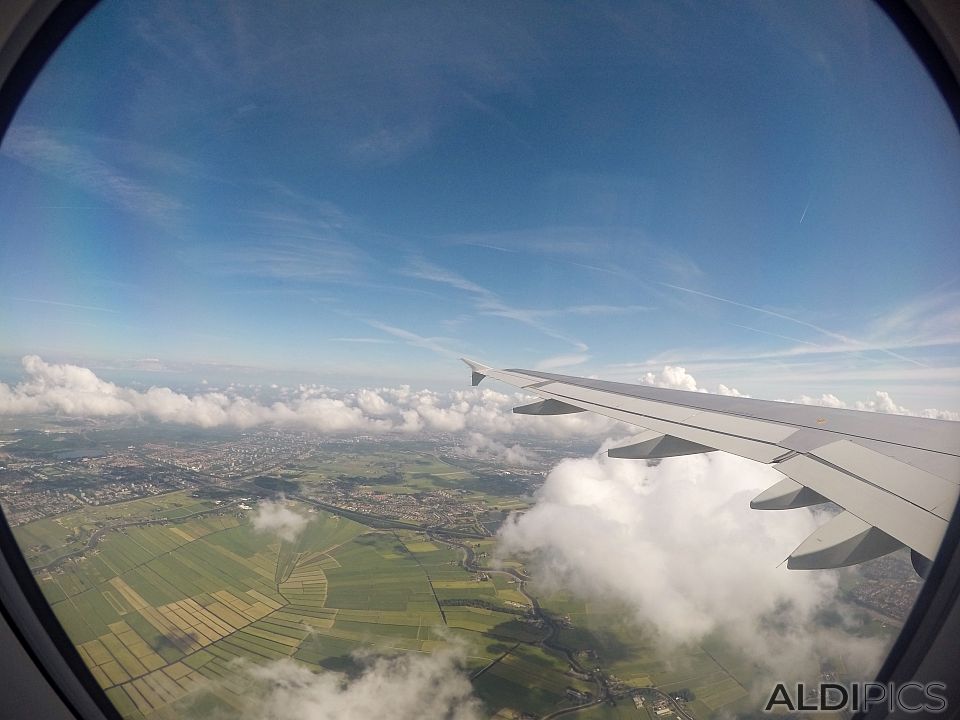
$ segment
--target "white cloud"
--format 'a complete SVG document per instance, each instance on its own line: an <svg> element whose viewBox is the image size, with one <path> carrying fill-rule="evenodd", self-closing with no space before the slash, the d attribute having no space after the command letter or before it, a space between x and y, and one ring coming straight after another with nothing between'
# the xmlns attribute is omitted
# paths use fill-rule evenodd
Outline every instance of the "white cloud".
<svg viewBox="0 0 960 720"><path fill-rule="evenodd" d="M254 528L258 532L275 534L282 540L288 542L294 542L304 529L310 519L290 508L282 498L278 501L261 500L250 518Z"/></svg>
<svg viewBox="0 0 960 720"><path fill-rule="evenodd" d="M952 421L960 421L960 412L946 410L942 410L935 408L926 408L918 413L919 416L928 418Z"/></svg>
<svg viewBox="0 0 960 720"><path fill-rule="evenodd" d="M663 388L676 389L697 392L707 392L706 390L698 387L694 377L687 373L686 369L682 367L666 365L660 373L647 372L640 380L645 384Z"/></svg>
<svg viewBox="0 0 960 720"><path fill-rule="evenodd" d="M449 648L429 654L411 653L390 657L357 657L366 663L362 673L352 678L333 672L315 673L291 660L285 659L247 669L253 685L248 692L243 717L253 720L367 720L373 718L390 718L394 720L419 720L423 718L442 718L446 720L479 720L483 717L482 704L472 694L472 685L462 668L463 654L459 648Z"/></svg>
<svg viewBox="0 0 960 720"><path fill-rule="evenodd" d="M235 386L223 391L207 390L191 395L165 387L154 387L141 391L104 380L87 368L69 364L50 364L36 356L25 356L22 362L26 377L17 385L0 384L0 415L48 414L69 417L126 417L207 427L229 427L246 428L264 425L302 427L328 432L376 434L390 433L473 432L487 435L532 433L559 438L575 435L592 437L611 432L620 423L589 413L553 418L513 415L512 408L533 399L521 393L506 394L487 388L472 388L441 393L402 386L394 388L365 388L346 394L324 386L302 386L284 395L284 400L266 404L243 396Z"/></svg>
<svg viewBox="0 0 960 720"><path fill-rule="evenodd" d="M705 393L711 391L698 385L695 378L684 367L665 365L659 373L649 372L645 373L640 379L642 383L662 388L675 389ZM729 387L723 384L719 384L716 393L725 396L748 397L734 388Z"/></svg>
<svg viewBox="0 0 960 720"><path fill-rule="evenodd" d="M749 499L783 477L773 468L722 453L668 459L652 467L641 462L611 459L599 454L590 458L563 461L550 473L531 510L510 520L500 531L502 553L532 553L533 577L545 578L584 597L612 599L627 604L638 626L649 627L666 646L694 643L715 632L777 673L815 672L817 658L839 651L858 664L852 671L872 671L882 649L879 642L860 640L833 628L834 639L816 630L815 614L830 604L838 586L835 573L788 571L781 561L819 524L812 511L766 512L749 510Z"/></svg>
<svg viewBox="0 0 960 720"><path fill-rule="evenodd" d="M511 466L529 466L533 464L533 453L518 444L508 446L479 433L469 433L466 445L462 448L468 456L496 462Z"/></svg>
<svg viewBox="0 0 960 720"><path fill-rule="evenodd" d="M825 393L818 397L812 397L803 395L791 402L809 405L816 405L835 408L846 408L846 403L834 395L829 393Z"/></svg>
<svg viewBox="0 0 960 720"><path fill-rule="evenodd" d="M221 390L210 388L192 395L157 386L141 391L104 380L87 368L69 364L53 364L31 355L23 358L24 380L14 385L0 383L0 415L48 414L69 417L126 417L199 426L248 428L258 426L303 427L331 433L400 434L475 432L486 436L532 434L557 438L582 437L599 439L614 432L629 432L629 426L593 413L543 417L512 414L512 408L535 399L521 392L503 393L485 386L441 393L402 386L390 388L362 388L353 392L341 392L326 386L304 385L278 391L282 401L262 402L247 397L236 386ZM884 412L898 412L943 419L958 419L958 413L928 408L915 414L896 404L887 393L878 392L873 399L857 403L853 407ZM663 387L705 391L683 367L666 366L662 372L646 374L643 381ZM848 405L831 394L820 398L800 397L797 402L843 407ZM741 396L738 390L719 385L720 394Z"/></svg>
<svg viewBox="0 0 960 720"><path fill-rule="evenodd" d="M359 408L368 415L377 417L381 417L389 414L393 407L388 403L374 390L363 388L357 392L356 398Z"/></svg>
<svg viewBox="0 0 960 720"><path fill-rule="evenodd" d="M791 400L780 401L836 408L924 417L935 419L956 421L960 420L960 413L954 411L929 408L917 412L897 404L888 392L876 390L872 397L849 404L831 393L824 393L818 397L803 395ZM706 393L711 391L700 386L693 375L683 367L667 364L658 372L647 372L639 379L642 383L657 387ZM749 398L749 396L732 387L719 383L715 393L724 396Z"/></svg>
<svg viewBox="0 0 960 720"><path fill-rule="evenodd" d="M929 408L916 412L897 404L887 391L875 391L873 397L863 400L855 401L852 406L830 393L826 393L817 398L804 395L791 401L803 404L845 409L852 409L889 414L916 416L934 419L953 421L960 421L960 413L954 411Z"/></svg>

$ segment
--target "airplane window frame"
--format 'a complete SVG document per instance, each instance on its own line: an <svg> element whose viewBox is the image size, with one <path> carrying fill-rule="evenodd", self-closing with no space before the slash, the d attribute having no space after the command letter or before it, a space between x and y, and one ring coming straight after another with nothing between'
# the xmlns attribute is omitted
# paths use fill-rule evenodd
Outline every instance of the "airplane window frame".
<svg viewBox="0 0 960 720"><path fill-rule="evenodd" d="M44 679L75 717L90 720L118 720L121 716L95 680L43 596L5 518L0 511L0 613L35 664L40 692ZM955 508L942 543L913 608L876 677L879 683L901 683L911 680L960 680L950 639L960 636L960 506ZM11 0L0 8L0 138L2 140L21 101L49 58L99 0ZM897 0L874 0L881 10L888 16L918 56L945 101L960 132L960 12L954 11L951 18L948 2ZM949 704L948 716L960 716L960 683L952 683L945 689ZM854 717L871 719L889 716L885 704ZM32 716L32 708L6 708L15 715Z"/></svg>

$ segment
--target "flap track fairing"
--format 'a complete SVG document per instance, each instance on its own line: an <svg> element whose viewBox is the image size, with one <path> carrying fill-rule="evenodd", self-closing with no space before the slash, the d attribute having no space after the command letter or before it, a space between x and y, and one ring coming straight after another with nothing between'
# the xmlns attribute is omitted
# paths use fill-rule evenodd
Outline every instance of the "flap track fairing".
<svg viewBox="0 0 960 720"><path fill-rule="evenodd" d="M636 459L656 459L674 457L711 452L715 449L713 448L669 435L661 435L651 439L630 445L608 450L608 456L613 458Z"/></svg>
<svg viewBox="0 0 960 720"><path fill-rule="evenodd" d="M584 409L563 402L555 399L548 399L541 401L526 405L515 407L512 411L517 414L532 415L559 415L585 412Z"/></svg>
<svg viewBox="0 0 960 720"><path fill-rule="evenodd" d="M810 535L789 557L787 565L789 569L829 569L857 564L883 556L901 548L903 544L878 528L870 525L851 513L845 511L837 515Z"/></svg>
<svg viewBox="0 0 960 720"><path fill-rule="evenodd" d="M756 496L750 503L750 508L758 510L778 510L799 508L828 502L828 499L811 489L789 478L785 478Z"/></svg>

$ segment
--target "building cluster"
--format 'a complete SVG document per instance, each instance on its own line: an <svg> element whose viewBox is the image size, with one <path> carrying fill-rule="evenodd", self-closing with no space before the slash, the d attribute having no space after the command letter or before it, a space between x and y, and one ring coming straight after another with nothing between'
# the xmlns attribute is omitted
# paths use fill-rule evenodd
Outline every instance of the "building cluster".
<svg viewBox="0 0 960 720"><path fill-rule="evenodd" d="M21 524L91 505L106 505L191 487L199 491L234 490L237 484L275 475L279 470L296 466L299 460L318 450L330 450L335 458L338 448L356 453L358 444L388 444L390 438L375 436L318 437L315 433L284 431L266 429L234 434L198 434L186 442L179 435L168 436L161 430L148 441L117 448L114 443L54 455L42 448L32 454L17 455L15 441L6 444L0 463L0 501L12 523ZM344 510L391 518L427 527L453 528L489 535L499 516L479 496L462 488L441 488L416 492L383 492L373 487L378 477L361 477L304 484L299 491ZM542 479L539 473L486 468L491 475L503 476L513 482L536 482ZM436 438L445 449L456 447L456 439L446 435ZM76 439L84 428L50 434Z"/></svg>
<svg viewBox="0 0 960 720"><path fill-rule="evenodd" d="M189 443L146 443L142 449L143 454L154 461L214 478L227 479L250 476L266 471L308 452L316 447L316 438L300 433L282 433L275 431L246 432L234 439L212 439Z"/></svg>
<svg viewBox="0 0 960 720"><path fill-rule="evenodd" d="M572 700L579 703L583 703L590 702L593 698L593 694L588 691L582 691L570 686L565 689L565 693L568 699Z"/></svg>
<svg viewBox="0 0 960 720"><path fill-rule="evenodd" d="M18 480L0 470L0 503L8 523L13 527L49 516L74 510L82 506L82 501L74 493L57 489L41 488L32 488L31 483Z"/></svg>
<svg viewBox="0 0 960 720"><path fill-rule="evenodd" d="M456 527L475 523L476 516L487 511L488 507L465 490L455 490L445 489L412 493L386 493L364 485L357 486L334 483L326 483L309 488L308 493L314 498L348 511L387 517L429 527Z"/></svg>
<svg viewBox="0 0 960 720"><path fill-rule="evenodd" d="M905 621L913 605L921 586L920 581L906 581L892 582L888 580L865 580L849 591L849 597L859 605L901 622Z"/></svg>
<svg viewBox="0 0 960 720"><path fill-rule="evenodd" d="M125 451L96 457L83 456L59 459L7 456L0 468L0 503L10 524L14 526L77 509L85 505L105 505L164 493L192 486L195 480L191 475L168 467L158 467Z"/></svg>

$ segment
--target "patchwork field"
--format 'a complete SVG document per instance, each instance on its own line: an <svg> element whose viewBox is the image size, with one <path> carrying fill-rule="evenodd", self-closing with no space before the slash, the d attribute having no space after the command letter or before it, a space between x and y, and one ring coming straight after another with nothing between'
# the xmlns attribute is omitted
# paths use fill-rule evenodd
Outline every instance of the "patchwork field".
<svg viewBox="0 0 960 720"><path fill-rule="evenodd" d="M83 549L92 534L106 523L141 520L175 519L197 513L215 510L216 506L213 501L192 498L186 490L122 503L89 507L52 518L47 518L16 527L15 534L31 566L43 566L75 551Z"/></svg>
<svg viewBox="0 0 960 720"><path fill-rule="evenodd" d="M163 522L106 531L95 548L37 576L42 589L95 678L125 717L171 719L202 709L238 707L243 695L245 666L288 658L317 670L352 671L358 668L357 650L374 649L380 652L431 652L454 641L466 648L468 673L478 674L475 691L495 711L506 707L538 713L563 706L566 686L589 687L567 676L564 660L529 644L541 638L543 632L518 620L529 603L513 584L498 576L484 579L462 568L462 551L414 531L375 530L346 518L300 504L296 509L311 519L294 544L254 530L245 511L173 494L157 499L120 504L92 517L66 517L23 526L23 537L34 537L71 524L92 528L102 519L168 519Z"/></svg>
<svg viewBox="0 0 960 720"><path fill-rule="evenodd" d="M502 561L499 572L467 572L463 562L466 544L482 566L495 555L495 539L463 539L396 526L376 528L313 505L291 502L290 507L310 520L294 542L281 541L275 534L257 532L239 502L206 500L178 493L88 509L23 525L16 530L34 567L43 567L58 557L62 560L37 576L42 589L94 677L126 718L169 720L220 709L228 713L242 708L251 666L285 659L314 670L353 673L363 668L363 653L430 653L456 642L464 649L474 691L496 718L547 714L584 702L570 698L570 691L595 692L597 685L588 676L571 673L571 660L555 646L569 647L584 668L597 667L634 687L654 686L665 692L688 690L695 696L686 708L697 720L747 709L748 685L756 667L718 642L671 652L669 658L629 621L625 608L587 603L558 590L519 582L522 562ZM335 459L316 457L288 479L303 483L375 473L370 482L387 492L435 489L449 482L478 481L474 475L431 456L397 452L389 458L342 455ZM581 718L651 718L650 709L637 709L629 697L594 707L576 713ZM532 618L531 592L557 624L556 634Z"/></svg>

